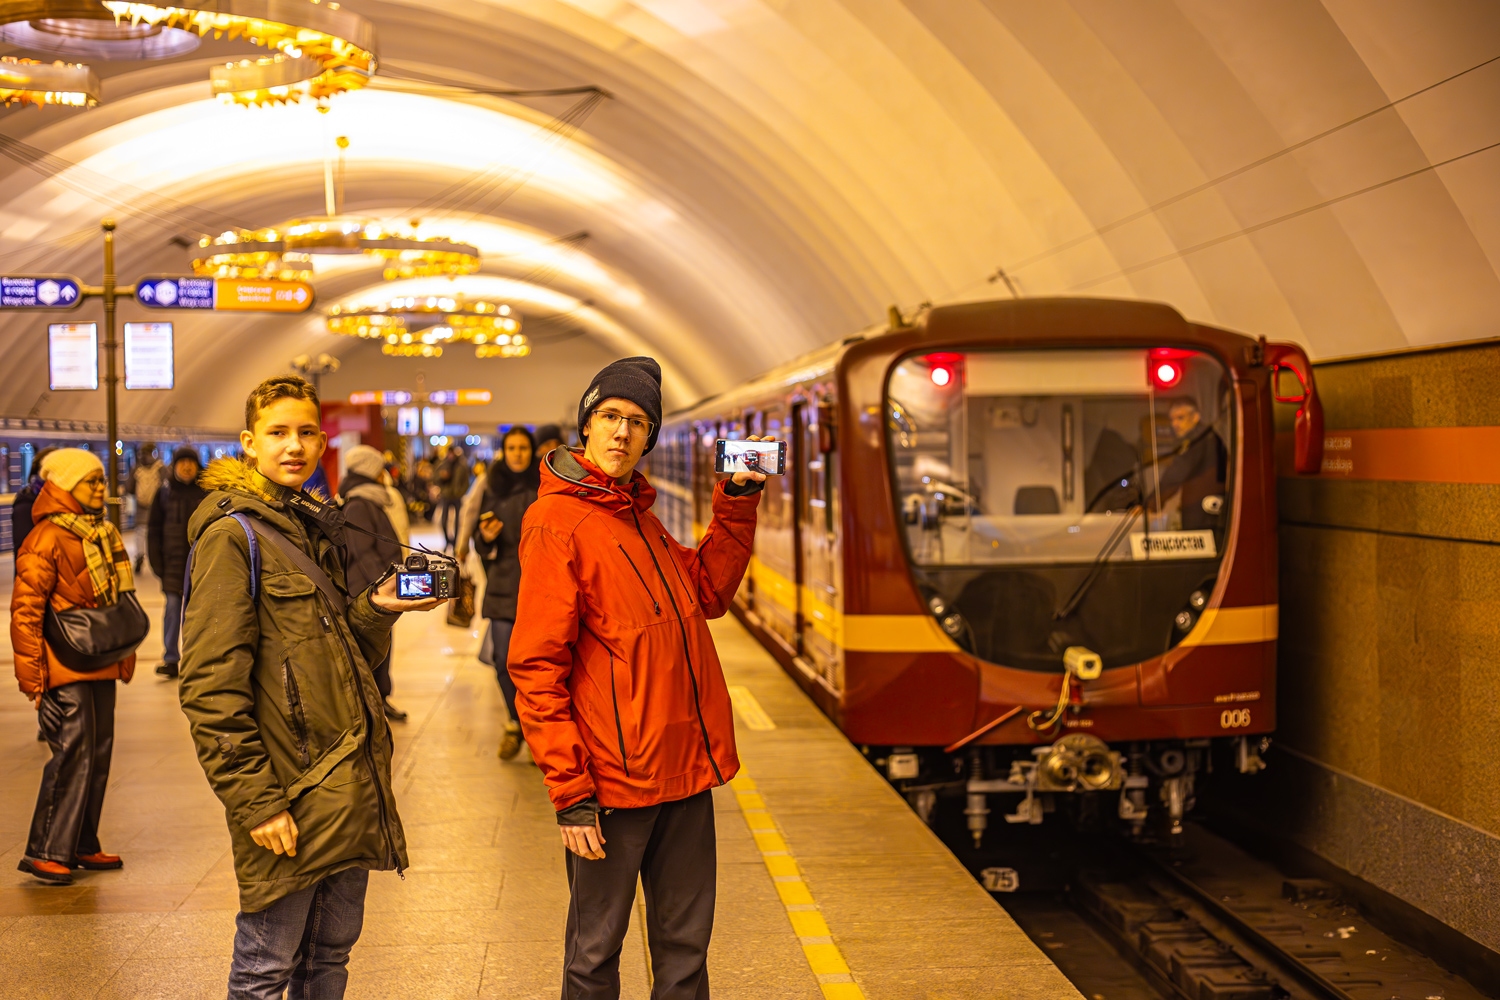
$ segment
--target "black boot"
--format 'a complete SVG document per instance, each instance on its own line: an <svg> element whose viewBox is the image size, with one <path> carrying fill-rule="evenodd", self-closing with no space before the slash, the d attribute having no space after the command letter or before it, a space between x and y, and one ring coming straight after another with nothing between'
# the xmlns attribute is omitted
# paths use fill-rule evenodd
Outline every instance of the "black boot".
<svg viewBox="0 0 1500 1000"><path fill-rule="evenodd" d="M383 705L384 713L389 721L402 722L408 720L408 713L397 708L387 699L383 699Z"/></svg>

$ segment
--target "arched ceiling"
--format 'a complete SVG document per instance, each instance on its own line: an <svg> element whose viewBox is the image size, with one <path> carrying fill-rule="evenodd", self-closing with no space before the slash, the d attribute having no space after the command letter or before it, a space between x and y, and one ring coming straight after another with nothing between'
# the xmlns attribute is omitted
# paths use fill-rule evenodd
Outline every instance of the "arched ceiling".
<svg viewBox="0 0 1500 1000"><path fill-rule="evenodd" d="M244 390L300 353L330 351L345 361L327 391L403 387L492 387L498 400L473 420L552 419L567 413L593 370L610 357L646 351L664 360L670 404L680 405L880 319L887 305L1015 295L1106 295L1168 301L1192 319L1302 343L1321 358L1494 336L1500 304L1500 60L1500 3L1470 0L643 0L347 0L377 26L383 75L368 90L335 98L327 116L308 106L245 110L210 101L206 66L248 49L216 41L170 61L99 63L104 102L89 111L32 108L0 112L0 130L89 170L51 178L0 160L0 273L59 271L99 280L99 241L78 236L107 214L120 216L120 274L186 271L187 251L169 240L214 230L131 217L145 189L193 206L198 218L261 226L322 211L323 160L333 135L349 135L346 211L396 219L477 170L494 169L492 191L452 212L422 213L424 231L467 237L487 252L482 274L442 286L500 289L543 331L532 357L508 361L390 359L373 344L323 334L319 317L179 315L179 389L167 393L122 393L121 420L233 427ZM36 405L47 378L43 316L4 313L0 326L10 377L0 381L0 413L99 418L103 393L58 394ZM598 85L613 94L574 132L546 128L576 98L508 99L415 87L398 76L484 89ZM380 295L378 271L338 266L318 273L319 308Z"/></svg>

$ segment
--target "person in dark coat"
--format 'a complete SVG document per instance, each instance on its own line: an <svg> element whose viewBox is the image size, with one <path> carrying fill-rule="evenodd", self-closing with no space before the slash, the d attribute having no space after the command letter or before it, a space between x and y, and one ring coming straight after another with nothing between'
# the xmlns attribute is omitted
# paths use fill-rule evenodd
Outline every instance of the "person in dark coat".
<svg viewBox="0 0 1500 1000"><path fill-rule="evenodd" d="M15 494L11 511L12 527L12 553L19 553L26 537L34 526L31 515L33 505L43 486L40 470L44 459L57 449L50 447L38 451L33 459L27 484Z"/></svg>
<svg viewBox="0 0 1500 1000"><path fill-rule="evenodd" d="M527 508L536 500L540 477L532 436L523 425L515 425L503 436L501 454L488 468L488 481L472 542L487 572L481 611L490 624L490 640L498 682L510 714L499 749L500 758L507 761L517 756L523 739L516 708L516 687L506 667L510 638L516 620L516 602L520 579L519 543L523 518Z"/></svg>
<svg viewBox="0 0 1500 1000"><path fill-rule="evenodd" d="M1164 464L1160 476L1160 503L1180 492L1182 528L1188 530L1212 528L1218 523L1217 515L1204 509L1204 500L1211 496L1222 497L1226 479L1227 453L1222 442L1212 427L1204 424L1196 401L1184 397L1173 401L1169 408L1169 418L1177 443L1170 455L1170 461Z"/></svg>
<svg viewBox="0 0 1500 1000"><path fill-rule="evenodd" d="M396 531L385 510L390 495L379 479L384 467L384 456L372 446L360 445L348 450L338 492L347 523L355 530L346 530L347 580L352 593L360 593L385 575L391 566L402 558ZM405 721L409 715L392 704L391 656L388 652L372 669L387 718L393 721Z"/></svg>
<svg viewBox="0 0 1500 1000"><path fill-rule="evenodd" d="M189 549L188 522L207 493L196 481L202 471L198 453L190 446L181 446L174 451L169 475L156 494L150 509L147 536L147 554L152 571L160 580L166 601L163 619L163 662L156 667L156 673L169 678L178 678L180 655L179 645L183 589Z"/></svg>

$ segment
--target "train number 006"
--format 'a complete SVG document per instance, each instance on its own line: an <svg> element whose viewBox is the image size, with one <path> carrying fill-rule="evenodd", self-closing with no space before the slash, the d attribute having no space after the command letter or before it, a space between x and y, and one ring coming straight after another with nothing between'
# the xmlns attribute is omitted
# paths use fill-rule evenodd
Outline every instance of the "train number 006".
<svg viewBox="0 0 1500 1000"><path fill-rule="evenodd" d="M1251 725L1251 712L1249 708L1225 710L1221 714L1221 727L1226 729L1247 727Z"/></svg>

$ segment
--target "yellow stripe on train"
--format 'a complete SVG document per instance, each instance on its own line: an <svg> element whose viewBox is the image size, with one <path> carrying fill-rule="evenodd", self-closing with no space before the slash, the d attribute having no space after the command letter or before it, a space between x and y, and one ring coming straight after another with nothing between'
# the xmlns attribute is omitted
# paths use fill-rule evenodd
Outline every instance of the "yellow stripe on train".
<svg viewBox="0 0 1500 1000"><path fill-rule="evenodd" d="M921 614L891 615L847 615L823 601L805 586L800 588L806 620L816 632L846 651L890 652L963 652L943 630L933 616ZM1271 641L1278 637L1278 605L1207 609L1180 646L1244 644ZM790 580L752 556L749 572L754 584L756 600L769 599L794 614L799 610L792 598L799 590Z"/></svg>

